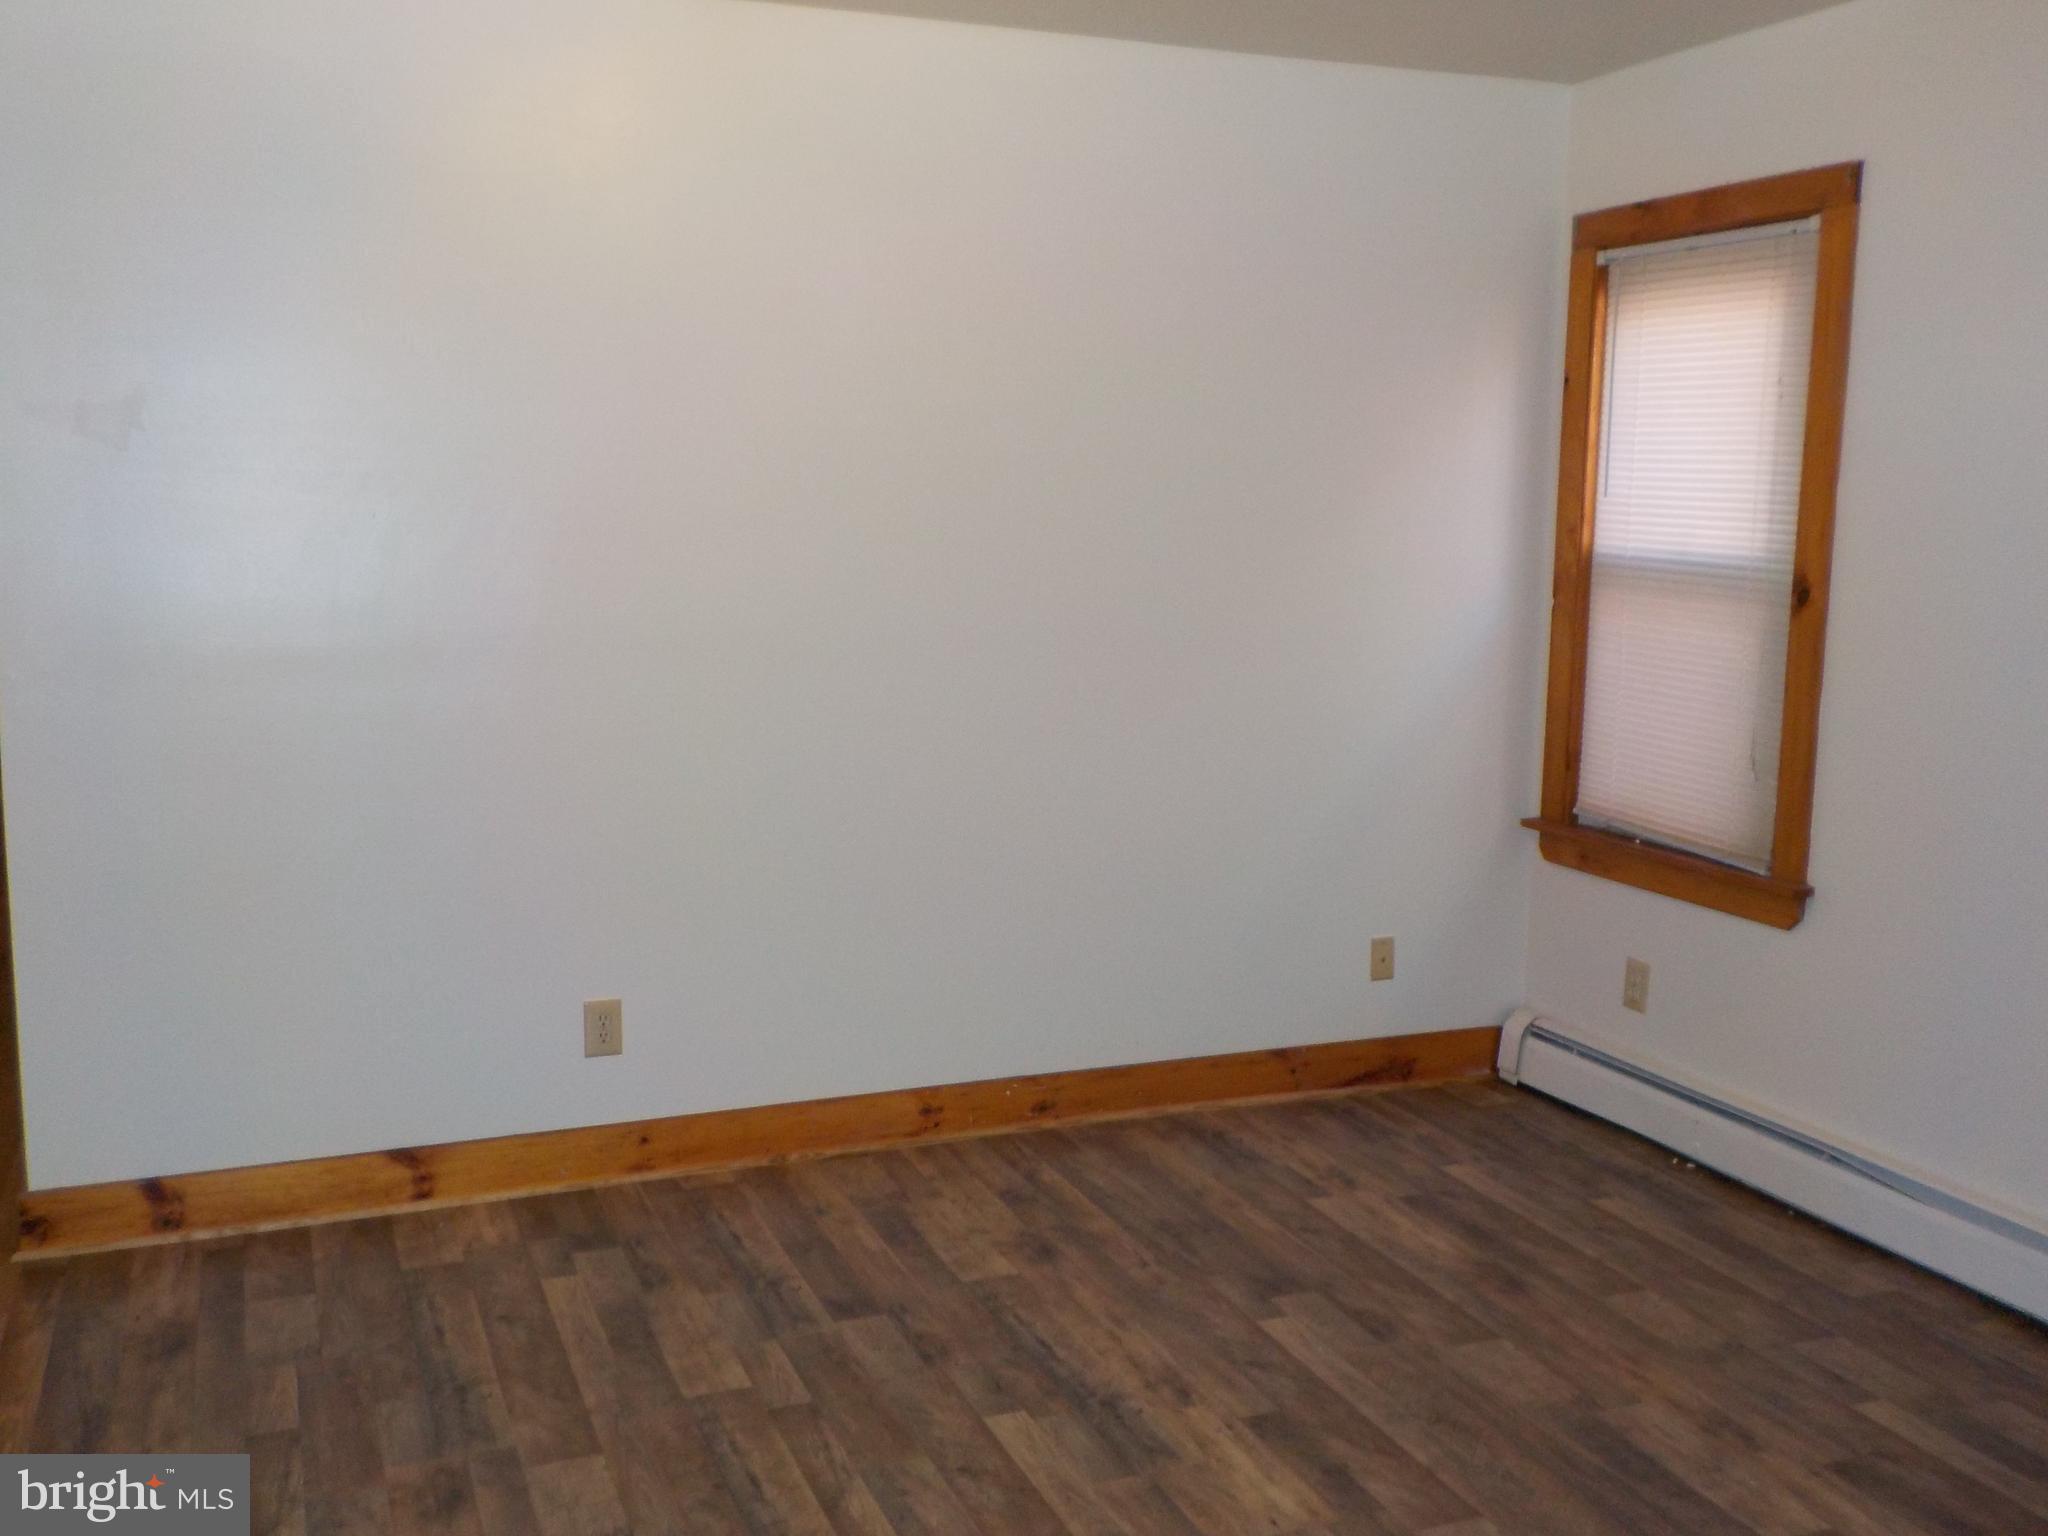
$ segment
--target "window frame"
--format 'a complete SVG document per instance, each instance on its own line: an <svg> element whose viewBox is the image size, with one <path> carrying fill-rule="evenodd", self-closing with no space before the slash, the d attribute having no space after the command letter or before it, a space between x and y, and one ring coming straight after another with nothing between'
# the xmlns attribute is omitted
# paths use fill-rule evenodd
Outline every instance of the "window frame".
<svg viewBox="0 0 2048 1536"><path fill-rule="evenodd" d="M1574 222L1569 288L1541 812L1521 824L1538 832L1542 857L1552 863L1786 930L1800 923L1813 888L1808 882L1820 697L1847 374L1863 162L1851 162L1630 204L1580 216ZM1792 585L1771 869L1764 875L1702 855L1578 823L1576 816L1584 713L1593 539L1605 370L1607 270L1598 257L1608 250L1815 217L1820 219L1817 286Z"/></svg>

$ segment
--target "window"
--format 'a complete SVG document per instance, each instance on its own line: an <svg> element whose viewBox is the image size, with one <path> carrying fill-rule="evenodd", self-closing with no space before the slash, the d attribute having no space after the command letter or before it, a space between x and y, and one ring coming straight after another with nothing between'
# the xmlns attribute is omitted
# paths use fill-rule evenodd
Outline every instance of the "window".
<svg viewBox="0 0 2048 1536"><path fill-rule="evenodd" d="M1805 909L1819 697L1861 168L1850 164L1639 204L1580 217L1574 234L1542 813L1530 820L1550 861L1784 928L1795 926Z"/></svg>

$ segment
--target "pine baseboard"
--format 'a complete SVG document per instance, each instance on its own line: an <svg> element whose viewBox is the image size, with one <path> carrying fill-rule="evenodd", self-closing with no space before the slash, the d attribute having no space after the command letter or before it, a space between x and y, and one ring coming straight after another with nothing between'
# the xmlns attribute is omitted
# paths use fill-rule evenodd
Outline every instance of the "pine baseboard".
<svg viewBox="0 0 2048 1536"><path fill-rule="evenodd" d="M126 1181L28 1191L21 1199L19 1255L23 1259L233 1233L886 1147L1246 1100L1342 1092L1491 1075L1500 1030L1472 1028L972 1082Z"/></svg>

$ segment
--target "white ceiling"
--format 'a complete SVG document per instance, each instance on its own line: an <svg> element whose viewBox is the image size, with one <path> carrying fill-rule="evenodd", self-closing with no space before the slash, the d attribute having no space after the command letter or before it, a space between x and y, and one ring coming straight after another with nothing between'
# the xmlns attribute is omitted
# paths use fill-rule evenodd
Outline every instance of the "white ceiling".
<svg viewBox="0 0 2048 1536"><path fill-rule="evenodd" d="M797 3L1287 56L1565 82L1582 81L1627 65L1827 7L1841 0L793 0Z"/></svg>

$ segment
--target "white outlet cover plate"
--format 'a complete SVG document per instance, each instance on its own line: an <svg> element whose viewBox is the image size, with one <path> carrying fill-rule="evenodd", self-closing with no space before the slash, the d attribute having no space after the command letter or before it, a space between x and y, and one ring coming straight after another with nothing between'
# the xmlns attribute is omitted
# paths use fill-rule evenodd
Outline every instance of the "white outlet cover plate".
<svg viewBox="0 0 2048 1536"><path fill-rule="evenodd" d="M583 1013L584 1035L584 1053L586 1057L620 1055L623 1049L623 1026L622 1003L620 999L598 999L585 1001Z"/></svg>
<svg viewBox="0 0 2048 1536"><path fill-rule="evenodd" d="M1646 962L1631 957L1625 962L1623 997L1623 1008L1640 1013L1647 1013L1650 978L1650 968Z"/></svg>

